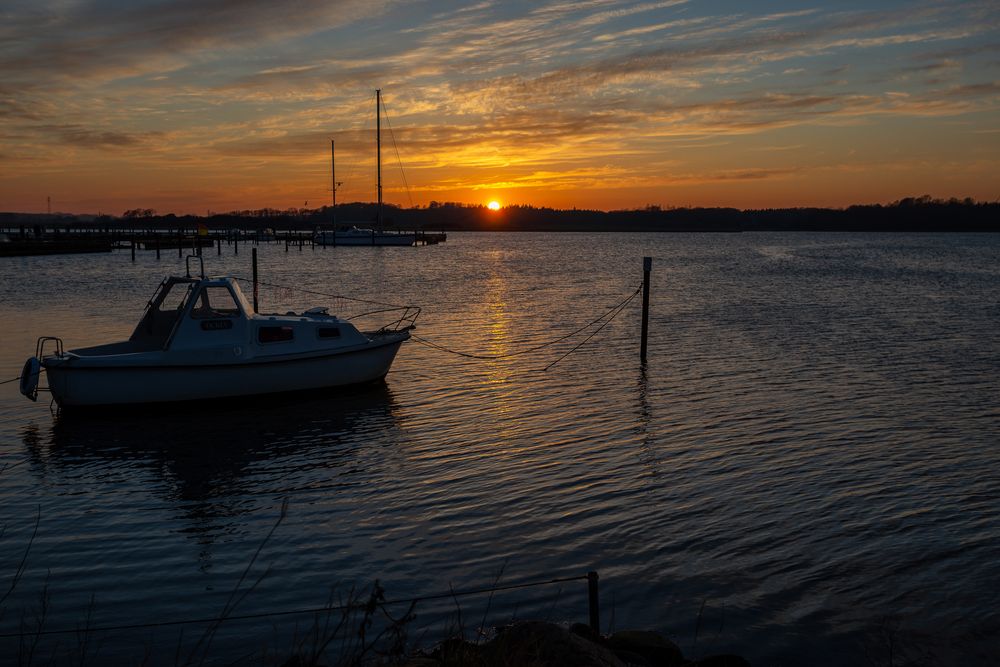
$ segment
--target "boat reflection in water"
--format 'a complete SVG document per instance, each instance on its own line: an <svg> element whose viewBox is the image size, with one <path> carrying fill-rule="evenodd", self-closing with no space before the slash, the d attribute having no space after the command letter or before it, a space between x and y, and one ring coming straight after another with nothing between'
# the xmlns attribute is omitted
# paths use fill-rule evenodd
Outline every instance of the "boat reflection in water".
<svg viewBox="0 0 1000 667"><path fill-rule="evenodd" d="M175 406L150 406L126 411L62 412L54 420L49 434L31 428L23 433L23 444L38 479L78 478L81 471L98 470L100 477L93 479L95 491L145 497L135 502L148 503L150 495L180 512L190 531L210 540L212 535L247 529L248 516L284 497L317 496L362 482L359 472L372 456L381 456L399 432L397 408L390 388L382 381L348 389L331 389L305 396L301 393L247 399L184 404L182 411Z"/></svg>

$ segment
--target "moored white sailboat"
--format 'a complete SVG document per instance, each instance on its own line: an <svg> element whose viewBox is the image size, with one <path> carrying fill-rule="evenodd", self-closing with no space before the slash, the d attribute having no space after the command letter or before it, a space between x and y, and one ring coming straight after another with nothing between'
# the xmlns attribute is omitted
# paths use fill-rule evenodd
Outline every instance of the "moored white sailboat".
<svg viewBox="0 0 1000 667"><path fill-rule="evenodd" d="M377 208L375 228L358 227L358 223L350 223L350 227L343 229L337 229L336 218L336 192L338 185L335 174L335 161L333 157L334 144L331 140L331 166L333 189L333 203L334 229L317 231L313 239L316 245L375 246L412 246L416 244L417 234L410 232L388 232L384 230L383 219L383 199L381 173L381 89L376 89L376 136L377 158Z"/></svg>

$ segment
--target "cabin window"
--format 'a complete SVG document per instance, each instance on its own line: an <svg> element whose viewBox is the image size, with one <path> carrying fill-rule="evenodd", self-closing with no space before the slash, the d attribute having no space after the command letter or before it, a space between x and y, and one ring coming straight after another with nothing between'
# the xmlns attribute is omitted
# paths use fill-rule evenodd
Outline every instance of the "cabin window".
<svg viewBox="0 0 1000 667"><path fill-rule="evenodd" d="M292 341L294 337L294 331L292 327L286 326L263 326L258 329L258 341L261 343L271 343Z"/></svg>
<svg viewBox="0 0 1000 667"><path fill-rule="evenodd" d="M341 333L339 327L322 327L318 329L318 337L322 339L329 339L340 338Z"/></svg>
<svg viewBox="0 0 1000 667"><path fill-rule="evenodd" d="M191 316L196 319L206 319L226 317L237 317L241 312L230 290L224 286L208 286L202 288L197 297L191 312Z"/></svg>

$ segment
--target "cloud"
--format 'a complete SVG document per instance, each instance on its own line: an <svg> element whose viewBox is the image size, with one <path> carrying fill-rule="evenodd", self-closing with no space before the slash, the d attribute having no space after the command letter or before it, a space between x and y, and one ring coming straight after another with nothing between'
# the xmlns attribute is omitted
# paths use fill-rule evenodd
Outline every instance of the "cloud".
<svg viewBox="0 0 1000 667"><path fill-rule="evenodd" d="M370 0L298 0L293 5L267 0L179 0L153 2L138 0L124 4L110 0L86 0L69 5L49 3L26 10L23 6L8 13L13 16L3 34L6 43L0 54L0 71L5 77L25 81L43 78L124 76L179 67L193 53L208 53L217 48L253 49L261 44L327 29L382 12L389 3Z"/></svg>
<svg viewBox="0 0 1000 667"><path fill-rule="evenodd" d="M36 135L49 135L55 138L58 143L70 146L93 149L110 150L139 147L164 137L164 132L128 132L112 130L96 129L70 124L68 125L34 125L29 128Z"/></svg>
<svg viewBox="0 0 1000 667"><path fill-rule="evenodd" d="M835 49L856 48L875 48L888 45L962 38L968 31L936 32L863 38L837 36L846 31L871 31L896 23L903 16L882 12L871 12L863 15L826 17L807 27L798 26L794 29L747 30L757 25L777 21L788 16L774 15L747 19L733 18L717 22L709 31L702 31L696 36L703 37L710 32L716 38L706 42L673 45L618 54L589 63L558 68L531 79L516 76L507 79L512 93L536 97L547 90L557 94L591 90L631 77L654 76L669 72L697 76L739 68L758 67L764 63L776 62Z"/></svg>

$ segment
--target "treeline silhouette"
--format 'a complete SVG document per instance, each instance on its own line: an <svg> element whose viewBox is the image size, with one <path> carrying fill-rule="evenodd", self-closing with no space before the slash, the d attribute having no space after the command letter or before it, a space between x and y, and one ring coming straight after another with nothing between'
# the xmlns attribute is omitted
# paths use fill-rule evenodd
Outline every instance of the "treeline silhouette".
<svg viewBox="0 0 1000 667"><path fill-rule="evenodd" d="M588 232L608 231L629 232L657 231L676 232L809 231L892 232L1000 232L1000 202L977 202L967 198L942 200L925 196L901 199L890 204L857 205L842 209L816 208L753 209L717 208L668 208L649 206L639 209L605 211L577 209L562 209L517 205L494 211L484 206L447 202L431 202L429 206L406 208L386 204L383 209L383 220L386 228L434 231L565 231ZM295 230L332 227L335 221L332 207L327 206L316 209L263 209L234 211L197 216L158 215L153 209L131 209L119 217L0 213L0 227L11 228L19 225L84 226L104 228L194 228L201 224L213 229L224 228ZM337 205L336 222L338 227L353 225L371 227L376 219L375 204L357 202Z"/></svg>

